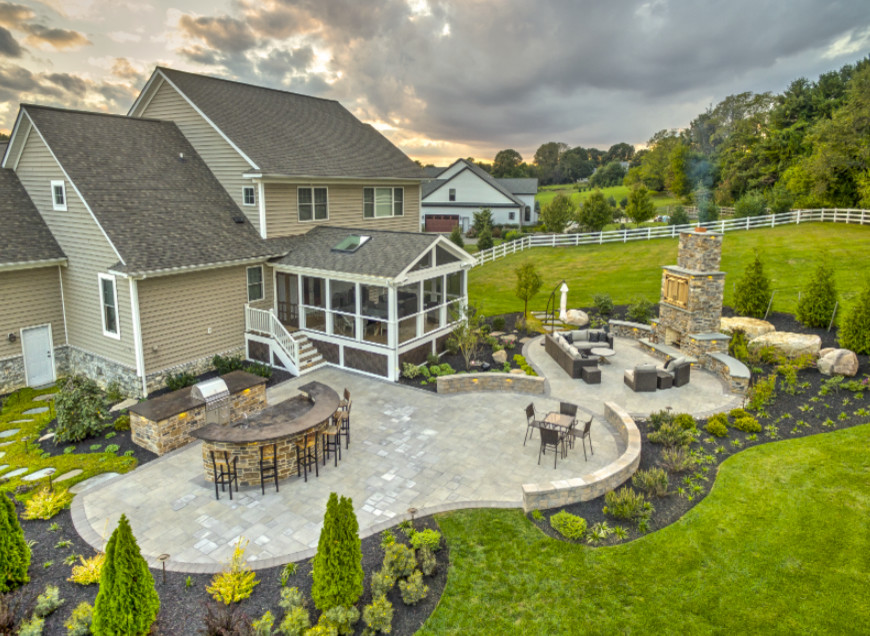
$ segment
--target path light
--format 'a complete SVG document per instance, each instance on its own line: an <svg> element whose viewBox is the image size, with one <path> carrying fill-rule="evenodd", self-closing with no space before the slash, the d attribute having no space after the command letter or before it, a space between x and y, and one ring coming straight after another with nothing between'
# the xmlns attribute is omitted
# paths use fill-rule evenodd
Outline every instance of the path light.
<svg viewBox="0 0 870 636"><path fill-rule="evenodd" d="M162 568L162 584L166 585L165 584L165 562L170 558L170 554L165 553L158 555L157 560L161 562Z"/></svg>
<svg viewBox="0 0 870 636"><path fill-rule="evenodd" d="M407 509L407 511L410 515L412 524L413 524L415 516L415 515L418 511L418 509L414 507L411 507Z"/></svg>

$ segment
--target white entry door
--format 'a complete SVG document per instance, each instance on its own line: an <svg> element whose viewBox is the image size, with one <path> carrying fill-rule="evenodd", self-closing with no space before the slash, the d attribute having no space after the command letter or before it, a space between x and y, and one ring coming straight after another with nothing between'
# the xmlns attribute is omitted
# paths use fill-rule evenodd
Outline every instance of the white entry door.
<svg viewBox="0 0 870 636"><path fill-rule="evenodd" d="M21 329L21 337L25 368L26 381L28 386L41 386L55 382L55 365L52 342L51 325L44 325L35 327Z"/></svg>

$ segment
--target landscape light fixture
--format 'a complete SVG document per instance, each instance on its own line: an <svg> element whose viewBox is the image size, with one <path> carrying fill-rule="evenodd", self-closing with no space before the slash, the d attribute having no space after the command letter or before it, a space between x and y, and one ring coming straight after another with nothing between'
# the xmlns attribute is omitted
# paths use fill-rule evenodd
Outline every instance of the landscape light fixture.
<svg viewBox="0 0 870 636"><path fill-rule="evenodd" d="M170 558L170 554L164 553L158 555L157 560L161 562L162 568L162 584L166 585L165 584L165 562Z"/></svg>

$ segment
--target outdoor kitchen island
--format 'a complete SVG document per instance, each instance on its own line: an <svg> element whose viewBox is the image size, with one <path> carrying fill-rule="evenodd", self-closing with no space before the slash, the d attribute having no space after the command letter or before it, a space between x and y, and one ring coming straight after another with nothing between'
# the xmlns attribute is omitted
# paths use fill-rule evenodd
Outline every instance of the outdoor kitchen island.
<svg viewBox="0 0 870 636"><path fill-rule="evenodd" d="M230 425L211 423L190 432L191 437L202 440L202 457L205 479L214 482L214 470L211 452L219 463L224 461L224 451L228 454L230 461L237 460L236 468L239 485L260 486L260 450L263 446L265 455L271 459L273 443L277 456L278 479L282 480L297 473L297 443L303 444L307 436L309 440L315 435L319 437L329 425L331 417L339 407L339 395L330 387L316 381L299 387L300 395L271 406ZM323 445L318 438L317 451L318 459L322 460Z"/></svg>

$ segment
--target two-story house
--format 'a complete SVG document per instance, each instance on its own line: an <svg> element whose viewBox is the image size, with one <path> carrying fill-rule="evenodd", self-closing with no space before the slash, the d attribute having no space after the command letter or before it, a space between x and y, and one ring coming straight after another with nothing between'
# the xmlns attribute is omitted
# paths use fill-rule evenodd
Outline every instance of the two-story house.
<svg viewBox="0 0 870 636"><path fill-rule="evenodd" d="M84 372L105 384L116 380L129 394L144 395L162 385L168 373L205 371L213 355L237 353L300 373L319 364L332 364L396 380L402 362L422 359L450 333L453 313L465 298L465 273L471 257L443 239L420 234L420 172L415 164L372 127L362 123L336 102L158 67L126 117L22 105L2 165L20 184L57 246L54 267L62 312L63 338L52 328L55 373ZM0 331L21 334L18 346L8 347L0 366L9 370L0 390L31 381L23 363L34 356L22 337L36 324L0 313ZM29 299L13 292L12 278L0 266L0 288L15 306L27 306Z"/></svg>

